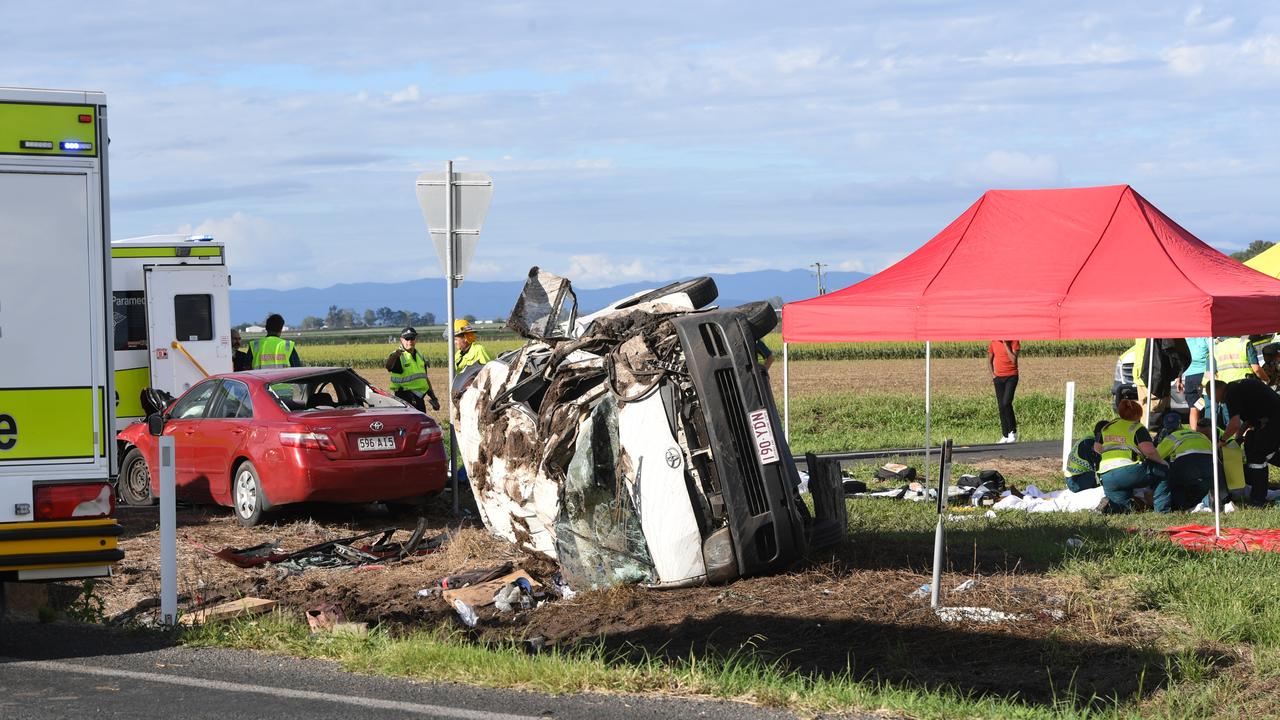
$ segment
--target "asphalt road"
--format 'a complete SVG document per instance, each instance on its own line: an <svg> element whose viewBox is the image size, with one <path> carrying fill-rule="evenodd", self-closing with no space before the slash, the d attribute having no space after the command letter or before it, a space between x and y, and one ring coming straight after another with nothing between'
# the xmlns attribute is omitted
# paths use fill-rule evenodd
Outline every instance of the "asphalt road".
<svg viewBox="0 0 1280 720"><path fill-rule="evenodd" d="M741 718L748 720L794 717L787 713L734 703L633 696L585 694L560 697L449 684L434 684L346 673L332 663L221 649L194 649L174 646L165 634L127 633L90 626L44 625L5 622L0 628L0 718L7 720L58 720L75 717L120 718L182 718L215 720L263 718L304 718L308 720L374 720L421 717L466 720L641 718L654 720L684 718Z"/></svg>

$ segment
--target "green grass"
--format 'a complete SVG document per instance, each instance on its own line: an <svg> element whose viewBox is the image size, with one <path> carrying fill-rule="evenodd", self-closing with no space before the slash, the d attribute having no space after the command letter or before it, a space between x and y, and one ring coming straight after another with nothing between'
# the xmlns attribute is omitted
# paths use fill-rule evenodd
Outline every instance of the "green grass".
<svg viewBox="0 0 1280 720"><path fill-rule="evenodd" d="M1061 707L1032 706L1010 699L975 696L943 688L929 689L860 680L849 675L813 676L791 671L782 662L770 663L757 659L749 645L720 656L687 655L673 659L656 656L613 653L596 646L530 655L517 644L476 644L459 632L436 629L397 635L376 628L366 637L311 635L305 623L276 613L256 619L215 623L184 631L183 641L186 645L228 647L334 660L350 671L557 694L578 692L657 693L736 700L812 713L854 709L886 709L915 718L991 717L996 718L1055 718L1073 715L1072 705L1064 701Z"/></svg>
<svg viewBox="0 0 1280 720"><path fill-rule="evenodd" d="M353 367L380 367L394 345L396 330L387 327L354 332L325 331L302 335L299 339L304 361L312 365L345 365ZM914 359L924 358L924 343L894 342L870 342L863 343L791 344L788 351L792 361ZM1032 357L1077 357L1122 354L1133 342L1121 340L1061 340L1023 343L1022 354ZM986 358L987 343L978 342L945 342L932 344L932 356L936 358ZM520 347L524 341L508 332L480 332L480 341L495 355ZM443 367L447 344L435 333L423 334L432 340L420 342L417 346L434 367ZM775 332L765 338L766 345L776 352L781 352L782 336Z"/></svg>
<svg viewBox="0 0 1280 720"><path fill-rule="evenodd" d="M924 397L887 393L873 395L838 394L802 397L793 400L790 416L791 448L796 452L826 452L923 446L925 409ZM992 443L1000 438L1000 422L996 402L989 397L939 396L932 401L932 441L939 444L942 438L951 438L958 444ZM1015 404L1018 421L1018 436L1021 441L1062 439L1063 398L1037 393L1018 395ZM1076 396L1075 435L1082 436L1090 432L1095 422L1112 416L1109 396L1103 392L1086 392Z"/></svg>

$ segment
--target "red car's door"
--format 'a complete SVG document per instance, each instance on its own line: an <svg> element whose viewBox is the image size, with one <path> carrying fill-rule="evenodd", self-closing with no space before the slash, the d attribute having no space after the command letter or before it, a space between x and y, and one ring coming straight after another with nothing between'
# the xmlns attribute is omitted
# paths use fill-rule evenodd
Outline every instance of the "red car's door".
<svg viewBox="0 0 1280 720"><path fill-rule="evenodd" d="M194 480L195 466L201 426L213 400L218 381L210 378L196 385L174 403L168 412L168 419L165 424L164 435L174 436L175 446L176 498L183 500L193 499L191 488ZM158 491L158 464L157 469L152 475L153 490Z"/></svg>
<svg viewBox="0 0 1280 720"><path fill-rule="evenodd" d="M216 392L214 401L209 411L200 424L200 431L194 443L193 489L198 489L204 500L230 505L231 462L240 454L240 450L251 429L253 418L252 402L249 387L239 380L224 379Z"/></svg>

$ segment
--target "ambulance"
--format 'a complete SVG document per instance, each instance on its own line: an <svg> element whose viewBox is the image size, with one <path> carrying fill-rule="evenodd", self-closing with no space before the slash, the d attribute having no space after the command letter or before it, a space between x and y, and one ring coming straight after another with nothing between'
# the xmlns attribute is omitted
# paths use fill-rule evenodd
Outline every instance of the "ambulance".
<svg viewBox="0 0 1280 720"><path fill-rule="evenodd" d="M119 430L156 409L145 407L143 392L150 387L176 397L207 376L233 371L230 338L229 277L225 260L225 247L206 235L155 235L112 241L111 246L113 352L117 398L115 430Z"/></svg>
<svg viewBox="0 0 1280 720"><path fill-rule="evenodd" d="M114 519L113 477L117 463L114 435L114 377L112 372L107 107L102 92L0 88L0 292L0 597L5 582L54 580L106 576L123 554L116 544L122 529Z"/></svg>

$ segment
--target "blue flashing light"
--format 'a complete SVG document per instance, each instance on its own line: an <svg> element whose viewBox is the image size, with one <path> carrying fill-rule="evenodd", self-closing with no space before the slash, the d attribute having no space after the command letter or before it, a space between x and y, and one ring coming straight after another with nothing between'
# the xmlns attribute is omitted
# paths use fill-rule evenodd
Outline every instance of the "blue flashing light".
<svg viewBox="0 0 1280 720"><path fill-rule="evenodd" d="M89 142L75 141L64 141L60 143L61 149L65 151L91 151L93 148L93 144Z"/></svg>

